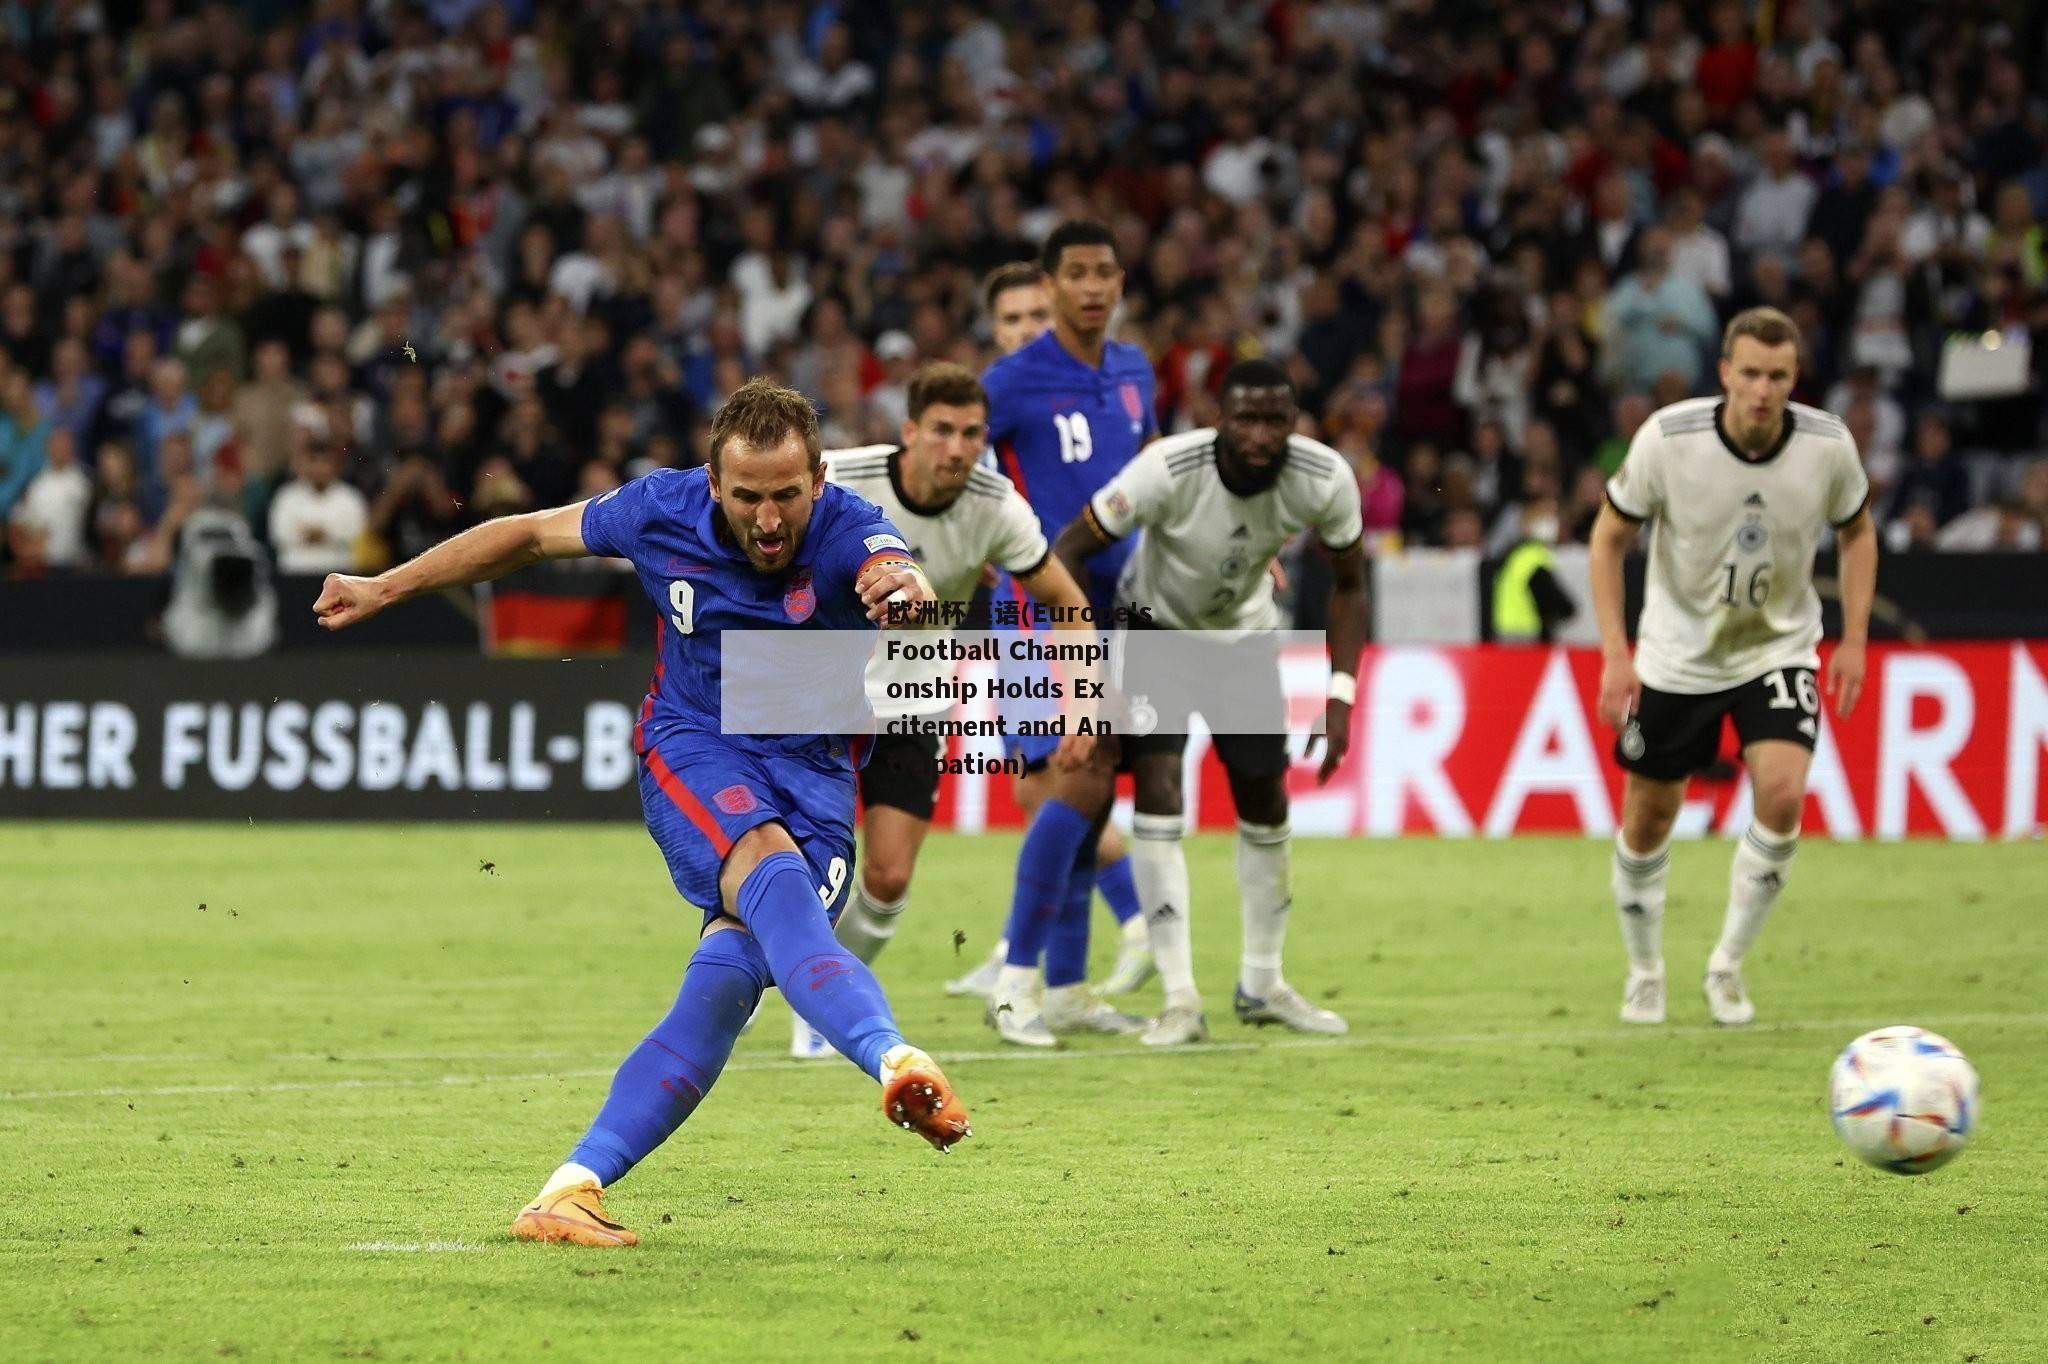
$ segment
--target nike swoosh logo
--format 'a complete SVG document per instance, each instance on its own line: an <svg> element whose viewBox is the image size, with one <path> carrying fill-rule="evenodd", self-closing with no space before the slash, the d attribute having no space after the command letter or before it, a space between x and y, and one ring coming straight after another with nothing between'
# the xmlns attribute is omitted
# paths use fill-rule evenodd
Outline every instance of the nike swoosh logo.
<svg viewBox="0 0 2048 1364"><path fill-rule="evenodd" d="M618 1224L607 1219L600 1212L596 1211L585 1205L573 1203L569 1205L601 1226L609 1230L618 1231L626 1230L622 1224Z"/></svg>

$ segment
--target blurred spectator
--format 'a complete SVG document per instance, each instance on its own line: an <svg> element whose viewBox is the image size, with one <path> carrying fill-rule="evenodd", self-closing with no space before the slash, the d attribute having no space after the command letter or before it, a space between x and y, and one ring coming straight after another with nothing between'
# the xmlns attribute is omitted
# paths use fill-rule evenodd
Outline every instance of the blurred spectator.
<svg viewBox="0 0 2048 1364"><path fill-rule="evenodd" d="M48 435L46 461L27 486L13 513L13 519L32 527L40 539L40 561L49 568L70 570L85 567L90 559L87 532L88 513L92 499L92 480L77 463L75 442L70 429L59 426Z"/></svg>
<svg viewBox="0 0 2048 1364"><path fill-rule="evenodd" d="M1968 475L1953 450L1949 423L1938 414L1926 413L1916 422L1912 456L1898 476L1886 514L1888 518L1898 518L1921 510L1931 517L1936 529L1959 516L1968 504L1969 490Z"/></svg>
<svg viewBox="0 0 2048 1364"><path fill-rule="evenodd" d="M1888 553L1901 553L1937 549L1940 524L1931 498L1923 494L1915 496L1893 515L1884 529L1885 548Z"/></svg>
<svg viewBox="0 0 2048 1364"><path fill-rule="evenodd" d="M1464 421L1453 392L1463 338L1457 327L1457 297L1447 288L1437 286L1424 289L1418 298L1416 331L1400 356L1395 415L1400 433L1406 439L1428 439L1445 445L1462 442Z"/></svg>
<svg viewBox="0 0 2048 1364"><path fill-rule="evenodd" d="M1690 281L1710 298L1717 301L1725 299L1732 289L1729 245L1725 237L1705 221L1703 201L1699 191L1689 186L1681 186L1673 194L1666 224L1671 237L1671 270L1674 275Z"/></svg>
<svg viewBox="0 0 2048 1364"><path fill-rule="evenodd" d="M267 484L277 479L289 461L294 411L306 403L309 396L305 388L292 378L289 351L283 340L273 339L259 343L255 349L253 376L237 391L233 408L235 437L248 476Z"/></svg>
<svg viewBox="0 0 2048 1364"><path fill-rule="evenodd" d="M1625 390L1652 389L1666 374L1676 374L1686 394L1698 388L1708 352L1719 342L1719 322L1705 292L1695 282L1670 270L1671 236L1663 226L1644 230L1637 252L1638 268L1615 287L1606 304L1605 352L1612 360L1611 386Z"/></svg>
<svg viewBox="0 0 2048 1364"><path fill-rule="evenodd" d="M44 465L51 425L38 410L28 371L9 366L0 372L0 524L5 524L15 506Z"/></svg>
<svg viewBox="0 0 2048 1364"><path fill-rule="evenodd" d="M1791 255L1805 237L1817 193L1811 180L1799 170L1791 137L1783 131L1771 131L1763 139L1760 168L1750 185L1741 195L1737 208L1732 242L1746 255Z"/></svg>
<svg viewBox="0 0 2048 1364"><path fill-rule="evenodd" d="M1368 440L1360 432L1350 431L1340 437L1336 447L1350 466L1358 482L1361 500L1364 531L1369 538L1378 539L1390 534L1398 536L1402 521L1404 489L1400 477L1380 460Z"/></svg>
<svg viewBox="0 0 2048 1364"><path fill-rule="evenodd" d="M225 371L231 383L240 381L246 367L246 344L240 324L218 313L215 283L204 275L195 275L186 287L183 302L183 320L176 337L176 357L184 365L187 380L193 388L203 390L209 377L216 371Z"/></svg>
<svg viewBox="0 0 2048 1364"><path fill-rule="evenodd" d="M1523 517L1521 541L1509 551L1494 576L1491 616L1494 640L1507 644L1551 642L1556 628L1577 614L1578 607L1555 573L1556 561L1553 549L1560 534L1559 507L1553 499L1532 500Z"/></svg>
<svg viewBox="0 0 2048 1364"><path fill-rule="evenodd" d="M92 358L86 343L78 338L65 338L53 348L51 375L35 386L35 398L39 412L55 429L68 432L75 446L82 446L93 438L101 416L101 410L109 391L107 381L91 368Z"/></svg>
<svg viewBox="0 0 2048 1364"><path fill-rule="evenodd" d="M294 477L278 490L269 508L269 539L276 552L278 570L290 574L319 574L350 571L356 563L356 542L368 527L369 508L361 492L340 480L342 457L334 445L326 439L305 436L292 463Z"/></svg>

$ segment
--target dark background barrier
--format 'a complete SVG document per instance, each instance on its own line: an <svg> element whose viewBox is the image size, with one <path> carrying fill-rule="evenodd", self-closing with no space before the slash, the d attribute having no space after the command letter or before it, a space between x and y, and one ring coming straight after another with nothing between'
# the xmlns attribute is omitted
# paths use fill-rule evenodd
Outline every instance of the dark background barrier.
<svg viewBox="0 0 2048 1364"><path fill-rule="evenodd" d="M0 658L0 817L338 819L603 819L638 815L633 725L648 678L643 660L505 660L460 653L354 651L203 664L132 653Z"/></svg>

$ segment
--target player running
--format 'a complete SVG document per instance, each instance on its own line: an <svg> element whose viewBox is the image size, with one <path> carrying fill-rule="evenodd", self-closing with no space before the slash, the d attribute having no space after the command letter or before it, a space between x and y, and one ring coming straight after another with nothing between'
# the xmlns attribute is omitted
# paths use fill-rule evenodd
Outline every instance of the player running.
<svg viewBox="0 0 2048 1364"><path fill-rule="evenodd" d="M986 564L1004 569L1036 600L1058 610L1060 627L1092 632L1081 610L1087 603L1066 569L1052 555L1036 515L1009 481L978 464L986 442L988 401L982 385L969 370L944 362L924 366L910 380L900 444L825 452L827 479L874 502L903 535L932 584L942 612L964 613ZM864 840L859 874L836 928L837 939L864 962L872 963L892 937L907 900L911 877L934 812L944 739L935 734L880 732L859 778ZM869 668L868 690L879 720L942 716L953 707L952 699L888 700L886 683L925 680L950 673L945 665L890 664L879 658ZM792 1055L808 1058L832 1054L825 1038L799 1016L794 1021ZM1074 735L1068 757L1076 760L1092 741Z"/></svg>
<svg viewBox="0 0 2048 1364"><path fill-rule="evenodd" d="M704 928L672 1009L625 1059L592 1126L511 1227L518 1238L592 1245L633 1245L638 1238L606 1214L601 1193L670 1136L710 1091L763 991L773 984L840 1052L881 1083L884 1113L943 1151L970 1134L967 1113L938 1067L902 1035L869 968L833 938L830 922L854 852L852 826L858 747L836 736L745 736L720 733L722 633L742 629L859 629L885 618L888 603L932 601L931 588L900 537L874 506L824 480L816 415L802 394L759 378L738 389L713 418L707 469L659 470L585 503L486 522L375 578L329 575L314 609L324 627L341 629L409 597L501 576L542 559L593 555L629 559L661 613L656 671L635 732L645 819L682 896L703 911Z"/></svg>
<svg viewBox="0 0 2048 1364"><path fill-rule="evenodd" d="M1153 973L1149 947L1137 910L1138 901L1124 837L1114 825L1105 823L1097 840L1094 884L1123 929L1116 963L1099 988L1100 994L1113 995L1137 990ZM1053 313L1044 271L1037 261L1017 261L995 268L982 282L983 301L998 349L1007 357L1040 337L1052 326ZM948 994L988 996L1008 956L1009 938L1000 936L987 957L974 970L946 984ZM1050 777L1034 767L1016 781L1015 794L1028 827L1050 787ZM1043 1045L1051 1039L1031 1029L1031 1041ZM1047 521L1046 534L1057 529L1059 523Z"/></svg>
<svg viewBox="0 0 2048 1364"><path fill-rule="evenodd" d="M1600 716L1619 731L1615 757L1627 773L1611 882L1629 960L1621 1019L1633 1023L1662 1023L1667 1013L1661 941L1670 836L1690 775L1714 761L1725 717L1733 718L1754 799L1752 821L1735 848L1723 932L1708 962L1703 988L1715 1022L1740 1026L1755 1017L1740 967L1783 888L1797 845L1806 781L1821 715L1815 680L1823 618L1811 567L1825 527L1833 526L1839 551L1844 636L1827 664L1826 691L1846 717L1861 694L1878 541L1867 507L1869 487L1854 440L1838 417L1787 400L1798 378L1799 332L1789 317L1772 308L1753 308L1734 317L1725 329L1719 375L1725 397L1688 400L1663 409L1641 426L1609 487L1589 545L1593 604L1603 646ZM1641 523L1652 518L1645 601L1632 660L1624 617L1622 560Z"/></svg>
<svg viewBox="0 0 2048 1364"><path fill-rule="evenodd" d="M1073 219L1054 228L1043 245L1039 265L1052 308L1052 328L993 364L982 378L990 399L990 433L1000 467L1034 508L1048 538L1071 520L1094 492L1125 466L1155 430L1152 366L1140 348L1107 339L1125 279L1112 231L1100 222ZM1115 780L1113 745L1102 745L1085 765L1047 765L1057 741L1040 735L1008 738L1006 750L1023 758L1028 773L1020 793L1030 811L1004 943L1004 963L989 990L988 1019L1006 1042L1048 1047L1058 1032L1133 1033L1146 1024L1111 1007L1085 986L1089 904ZM1144 978L1142 927L1134 884L1119 896L1113 883L1104 889L1127 935L1115 982L1134 986ZM1095 567L1081 586L1106 625L1122 555ZM1041 953L1044 958L1044 1005L1034 999ZM1012 584L1002 580L995 589L998 602L1015 596Z"/></svg>
<svg viewBox="0 0 2048 1364"><path fill-rule="evenodd" d="M1122 758L1135 774L1134 863L1152 945L1165 990L1165 1009L1141 1040L1152 1046L1180 1045L1204 1039L1208 1030L1191 963L1189 876L1181 844L1186 717L1216 695L1220 676L1246 678L1233 701L1260 716L1256 729L1216 733L1213 743L1223 763L1239 821L1237 864L1244 934L1234 1010L1245 1024L1279 1023L1305 1033L1340 1034L1349 1030L1344 1018L1312 1004L1284 980L1280 967L1292 895L1285 710L1276 633L1283 625L1267 566L1291 536L1312 527L1332 561L1327 643L1333 673L1323 719L1325 751L1317 779L1326 782L1347 756L1357 664L1366 632L1361 502L1355 477L1337 451L1293 432L1298 414L1296 393L1284 369L1268 359L1239 361L1223 376L1220 426L1156 440L1092 498L1056 541L1055 553L1075 573L1143 529L1121 573L1117 601L1150 610L1153 625L1171 631L1215 632L1177 642L1131 618L1126 628L1130 669L1120 683L1135 712L1157 717L1153 733L1121 732ZM1220 715L1204 715L1220 731Z"/></svg>

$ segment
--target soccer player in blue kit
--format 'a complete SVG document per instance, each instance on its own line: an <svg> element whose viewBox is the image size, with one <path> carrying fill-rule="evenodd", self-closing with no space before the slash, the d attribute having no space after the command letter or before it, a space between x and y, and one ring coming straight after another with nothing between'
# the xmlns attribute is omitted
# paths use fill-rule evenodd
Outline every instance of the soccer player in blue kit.
<svg viewBox="0 0 2048 1364"><path fill-rule="evenodd" d="M1106 823L1098 840L1094 874L1095 885L1123 929L1115 966L1098 988L1103 995L1128 993L1142 986L1155 971L1128 849L1118 827ZM1017 260L991 270L981 286L984 306L996 347L1003 356L1011 355L1044 335L1052 326L1053 308L1045 274L1037 260ZM1007 959L1009 940L999 935L990 953L967 973L946 983L947 994L989 996ZM1028 825L1049 792L1050 774L1042 767L1019 775L1014 789Z"/></svg>
<svg viewBox="0 0 2048 1364"><path fill-rule="evenodd" d="M329 575L314 609L326 628L341 628L415 595L491 579L543 559L594 555L628 559L662 613L657 668L636 727L644 815L680 893L704 913L704 928L672 1009L623 1061L593 1125L511 1228L521 1239L632 1246L638 1238L604 1212L601 1193L675 1132L709 1092L764 990L778 985L795 1011L881 1085L885 1115L943 1151L970 1133L966 1111L932 1058L906 1042L872 973L833 937L831 920L851 878L855 770L864 744L838 736L756 736L720 733L722 632L729 629L861 629L883 620L892 601L913 606L934 600L930 585L894 529L872 503L824 481L817 416L802 394L760 378L738 389L713 418L707 469L657 471L585 503L486 522L375 578Z"/></svg>
<svg viewBox="0 0 2048 1364"><path fill-rule="evenodd" d="M1042 246L1040 266L1052 304L1052 328L994 363L982 378L990 400L990 437L999 468L1029 500L1048 536L1056 535L1156 432L1153 371L1142 349L1106 337L1125 280L1113 232L1100 222L1073 219L1054 228ZM988 1018L1005 1041L1028 1046L1053 1046L1058 1032L1136 1032L1146 1024L1111 1007L1085 988L1089 904L1095 880L1097 844L1116 780L1114 745L1096 745L1084 763L1055 762L1057 736L1025 736L1005 743L1049 789L1025 833L1008 925L1005 961L989 993ZM1118 574L1129 547L1117 547L1090 563L1090 579L1080 584L1098 613L1099 628L1109 628ZM1044 1008L1033 998L1041 952L1044 956ZM1007 581L998 581L996 600L1017 599ZM1135 894L1127 901L1135 925Z"/></svg>

